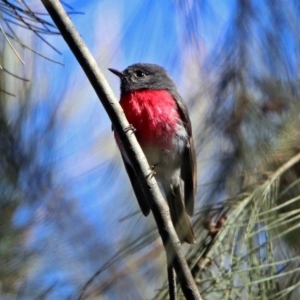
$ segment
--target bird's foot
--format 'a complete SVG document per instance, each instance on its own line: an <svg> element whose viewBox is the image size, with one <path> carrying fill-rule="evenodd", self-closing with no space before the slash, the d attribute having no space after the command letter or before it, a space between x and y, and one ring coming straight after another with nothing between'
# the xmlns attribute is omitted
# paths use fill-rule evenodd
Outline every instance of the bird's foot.
<svg viewBox="0 0 300 300"><path fill-rule="evenodd" d="M150 178L148 177L153 178L154 175L156 175L156 173L154 169L155 169L156 165L152 165L151 167L150 165L150 172L146 177L146 178Z"/></svg>
<svg viewBox="0 0 300 300"><path fill-rule="evenodd" d="M126 133L129 131L132 131L131 134L135 132L136 130L135 126L134 128L132 124L128 124L130 125L128 126L124 129L125 134Z"/></svg>

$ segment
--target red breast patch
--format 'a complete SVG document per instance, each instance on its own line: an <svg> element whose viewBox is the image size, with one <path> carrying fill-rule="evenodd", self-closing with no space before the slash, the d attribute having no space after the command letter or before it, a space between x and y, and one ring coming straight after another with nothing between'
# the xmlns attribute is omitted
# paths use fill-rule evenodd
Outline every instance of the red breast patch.
<svg viewBox="0 0 300 300"><path fill-rule="evenodd" d="M127 93L121 97L120 103L129 122L136 130L135 134L141 146L152 144L168 149L172 138L176 131L179 116L176 103L172 95L167 90L138 90Z"/></svg>

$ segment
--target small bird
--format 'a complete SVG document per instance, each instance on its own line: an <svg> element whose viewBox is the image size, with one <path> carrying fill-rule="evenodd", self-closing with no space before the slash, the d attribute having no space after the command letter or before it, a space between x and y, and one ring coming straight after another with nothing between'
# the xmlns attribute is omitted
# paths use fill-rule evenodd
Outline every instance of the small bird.
<svg viewBox="0 0 300 300"><path fill-rule="evenodd" d="M120 103L131 127L135 129L136 137L157 179L163 188L169 207L172 221L180 241L193 244L196 240L187 214L192 216L194 212L197 176L195 151L193 141L191 123L187 109L182 100L174 83L167 73L165 69L155 64L138 63L130 66L122 72L114 69L108 69L120 78ZM142 212L146 217L150 211L144 192L140 185L128 158L125 153L120 140L115 132L115 137L121 153L124 164ZM182 182L184 182L184 188L182 191Z"/></svg>

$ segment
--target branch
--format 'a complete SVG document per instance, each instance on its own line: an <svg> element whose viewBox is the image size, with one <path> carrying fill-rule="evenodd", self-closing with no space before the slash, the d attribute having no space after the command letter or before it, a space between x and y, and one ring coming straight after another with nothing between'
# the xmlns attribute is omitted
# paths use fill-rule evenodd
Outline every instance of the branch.
<svg viewBox="0 0 300 300"><path fill-rule="evenodd" d="M177 299L176 279L174 269L172 265L169 265L167 269L168 276L169 294L169 300L175 300Z"/></svg>
<svg viewBox="0 0 300 300"><path fill-rule="evenodd" d="M152 176L148 176L150 171L148 163L134 135L125 128L129 128L128 122L118 102L115 98L106 80L80 36L75 29L71 21L58 0L41 0L68 45L80 64L98 96L110 118L121 140L123 145L142 186L143 190L148 192L147 200L153 214L167 254L169 264L172 257L172 263L178 277L183 293L187 299L201 299L201 297L181 249L181 245L171 221L168 206L164 200L158 187L156 180Z"/></svg>

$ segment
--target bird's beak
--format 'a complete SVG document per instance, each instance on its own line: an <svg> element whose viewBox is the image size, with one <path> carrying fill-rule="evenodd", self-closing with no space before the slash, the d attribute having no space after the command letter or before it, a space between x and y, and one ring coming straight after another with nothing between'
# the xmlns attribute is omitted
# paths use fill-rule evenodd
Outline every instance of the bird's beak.
<svg viewBox="0 0 300 300"><path fill-rule="evenodd" d="M124 77L124 74L121 72L115 69L109 68L107 69L110 71L120 78L120 79Z"/></svg>

